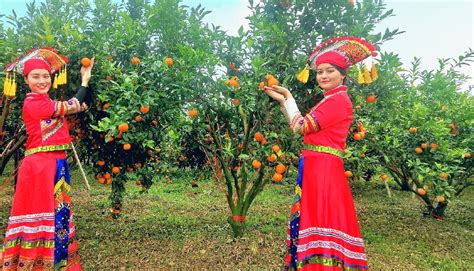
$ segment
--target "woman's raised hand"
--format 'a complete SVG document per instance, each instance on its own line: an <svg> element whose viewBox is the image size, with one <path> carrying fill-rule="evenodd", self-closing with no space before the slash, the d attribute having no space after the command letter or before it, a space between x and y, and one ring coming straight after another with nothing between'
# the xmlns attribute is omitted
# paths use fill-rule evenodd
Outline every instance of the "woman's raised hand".
<svg viewBox="0 0 474 271"><path fill-rule="evenodd" d="M94 63L94 61L95 57L91 59L91 64L87 67L82 66L80 72L82 80L82 86L87 87L89 82L91 78L91 71L93 67Z"/></svg>
<svg viewBox="0 0 474 271"><path fill-rule="evenodd" d="M267 95L276 100L281 104L279 105L283 105L286 99L291 98L292 96L291 92L287 89L283 87L274 85L275 86L267 87L269 86L265 86L264 91Z"/></svg>

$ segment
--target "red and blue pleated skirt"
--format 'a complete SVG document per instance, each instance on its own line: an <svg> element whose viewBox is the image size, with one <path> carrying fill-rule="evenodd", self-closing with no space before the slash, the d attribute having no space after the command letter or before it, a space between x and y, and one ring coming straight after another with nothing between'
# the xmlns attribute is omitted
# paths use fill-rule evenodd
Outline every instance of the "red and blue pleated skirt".
<svg viewBox="0 0 474 271"><path fill-rule="evenodd" d="M331 154L304 150L300 160L298 176L288 229L287 246L288 250L285 260L285 270L368 270L367 260L356 214L351 191L344 173L344 167L342 158Z"/></svg>
<svg viewBox="0 0 474 271"><path fill-rule="evenodd" d="M75 231L75 227L69 194L71 188L69 172L65 152L42 152L29 155L24 158L20 167L16 189L13 201L11 214L9 218L4 241L1 251L0 260L2 270L81 270Z"/></svg>

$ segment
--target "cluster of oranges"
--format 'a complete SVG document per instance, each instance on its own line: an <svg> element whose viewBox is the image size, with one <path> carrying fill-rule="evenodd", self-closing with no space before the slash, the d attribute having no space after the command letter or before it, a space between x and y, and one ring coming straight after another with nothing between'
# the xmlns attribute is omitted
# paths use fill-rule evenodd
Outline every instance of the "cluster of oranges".
<svg viewBox="0 0 474 271"><path fill-rule="evenodd" d="M438 144L434 143L432 143L428 146L428 144L426 143L422 143L420 147L416 147L415 150L416 153L419 154L423 153L423 150L425 150L429 148L427 147L431 148L432 150L436 150L439 146Z"/></svg>
<svg viewBox="0 0 474 271"><path fill-rule="evenodd" d="M271 74L267 74L265 77L267 85L267 86L271 87L273 86L277 86L279 85L279 81ZM262 90L265 88L265 82L263 81L259 83L259 89Z"/></svg>
<svg viewBox="0 0 474 271"><path fill-rule="evenodd" d="M366 130L361 122L358 122L356 126L358 132L353 135L354 140L358 141L365 137Z"/></svg>
<svg viewBox="0 0 474 271"><path fill-rule="evenodd" d="M254 140L257 142L261 142L263 145L267 145L268 143L268 142L265 138L263 134L260 132L256 132L254 136Z"/></svg>
<svg viewBox="0 0 474 271"><path fill-rule="evenodd" d="M104 184L110 185L112 182L112 177L110 173L108 172L107 172L103 174L102 173L98 173L96 176L96 180L97 179L99 183Z"/></svg>
<svg viewBox="0 0 474 271"><path fill-rule="evenodd" d="M274 163L276 162L279 157L280 161L281 161L285 158L285 154L280 150L282 149L276 144L272 146L272 153L265 159L270 163ZM276 182L280 182L284 179L282 174L286 171L286 166L280 163L278 163L275 167L275 172L273 176L272 175L272 180ZM263 134L260 132L256 132L254 136L254 140L263 144L264 145L268 144L268 142L265 138ZM262 164L258 159L254 159L252 162L252 166L257 170L261 168Z"/></svg>

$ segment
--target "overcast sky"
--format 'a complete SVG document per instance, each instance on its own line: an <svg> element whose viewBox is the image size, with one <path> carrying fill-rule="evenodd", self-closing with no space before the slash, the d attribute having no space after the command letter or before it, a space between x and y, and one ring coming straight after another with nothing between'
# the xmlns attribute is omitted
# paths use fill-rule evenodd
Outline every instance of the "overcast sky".
<svg viewBox="0 0 474 271"><path fill-rule="evenodd" d="M383 21L377 30L382 32L387 28L393 29L397 28L407 32L382 45L381 51L394 52L400 56L403 63L408 66L414 57L420 57L422 62L422 69L437 69L438 58L446 58L457 57L471 48L474 49L474 23L473 19L474 9L474 0L386 0L387 8L394 10L394 16ZM241 25L246 26L248 21L244 18L250 14L247 0L182 0L183 4L195 6L200 3L207 9L213 12L206 17L206 21L220 26L230 34L235 34ZM12 8L21 16L25 11L25 1L19 0L0 0L0 14L11 14ZM463 69L462 71L474 78L474 68L470 66ZM469 85L474 85L474 79L470 80ZM44 0L36 0L37 3Z"/></svg>

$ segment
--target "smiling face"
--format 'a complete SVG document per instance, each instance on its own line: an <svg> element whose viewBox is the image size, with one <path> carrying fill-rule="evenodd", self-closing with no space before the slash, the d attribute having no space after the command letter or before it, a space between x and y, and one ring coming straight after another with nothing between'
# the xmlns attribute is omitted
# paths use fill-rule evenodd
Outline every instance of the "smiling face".
<svg viewBox="0 0 474 271"><path fill-rule="evenodd" d="M318 65L316 71L317 75L316 78L319 85L324 91L328 91L333 89L343 84L343 81L345 77L343 74L332 65L327 63L323 63L323 64Z"/></svg>
<svg viewBox="0 0 474 271"><path fill-rule="evenodd" d="M44 69L34 69L29 72L27 76L25 76L25 81L28 85L30 89L33 93L44 94L46 94L49 90L51 86L51 76L48 70Z"/></svg>

